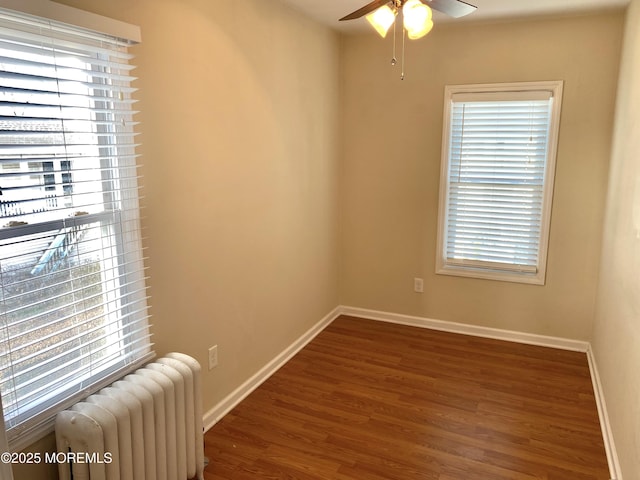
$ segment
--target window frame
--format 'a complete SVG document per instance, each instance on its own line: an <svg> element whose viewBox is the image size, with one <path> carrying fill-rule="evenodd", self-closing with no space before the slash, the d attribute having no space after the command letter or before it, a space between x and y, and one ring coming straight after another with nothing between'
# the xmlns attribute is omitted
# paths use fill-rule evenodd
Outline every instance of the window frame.
<svg viewBox="0 0 640 480"><path fill-rule="evenodd" d="M119 187L117 194L122 196L119 201L126 208L107 209L108 198L104 199L105 211L67 219L58 218L47 221L4 229L0 233L0 238L15 238L68 225L87 225L91 223L106 221L110 228L117 230L113 235L118 237L115 247L117 251L117 257L123 259L123 264L129 265L136 264L134 275L144 283L146 279L143 252L140 235L139 216L139 195L121 194L126 190L131 190L130 179L118 177ZM0 0L0 7L22 14L32 15L41 19L68 25L92 35L109 37L118 42L130 46L140 42L141 38L139 27L47 0ZM125 366L127 372L133 370L153 357L152 342L147 342L144 355L133 361L121 357L98 375L91 376L90 387L70 396L58 404L57 411L64 409L89 394L111 383L123 375L123 369L118 366ZM52 431L55 414L44 417L41 411L32 417L37 419L43 417L31 426L20 430L13 440L8 441L6 427L0 401L0 451L19 450L39 439L45 434ZM53 183L63 190L65 196L73 193L73 184L71 164L65 166L63 160L58 168L54 166L51 172L44 173L44 165L38 174L46 184L46 174L55 177ZM132 298L139 298L144 304L144 310L148 310L147 293L122 285L117 288ZM120 224L137 224L136 236L120 229ZM10 475L10 466L4 469L0 468L0 474ZM138 168L127 164L122 166L123 171ZM148 331L149 325L147 311L144 322ZM123 242L133 247L123 248ZM100 148L111 148L111 145L105 145ZM127 344L127 349L131 350L131 344ZM114 220L118 216L118 223ZM124 268L119 264L117 268ZM141 276L136 272L142 272Z"/></svg>
<svg viewBox="0 0 640 480"><path fill-rule="evenodd" d="M442 150L438 218L436 261L436 274L520 283L539 285L545 284L553 196L562 101L563 81L529 82L458 85L446 85L444 94ZM491 264L464 260L452 262L446 258L446 251L449 203L449 168L451 160L451 129L453 97L456 94L489 94L498 100L501 95L508 97L525 92L539 92L541 91L550 92L553 99L549 124L543 186L542 209L537 261L535 272L518 267L514 264L512 268L507 265L491 267Z"/></svg>

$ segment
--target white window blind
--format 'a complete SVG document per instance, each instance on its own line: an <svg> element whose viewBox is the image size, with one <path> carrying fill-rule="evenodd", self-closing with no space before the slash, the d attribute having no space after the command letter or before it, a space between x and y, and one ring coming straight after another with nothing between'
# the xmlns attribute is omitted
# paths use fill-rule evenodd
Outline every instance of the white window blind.
<svg viewBox="0 0 640 480"><path fill-rule="evenodd" d="M508 276L527 276L539 279L545 256L554 162L549 160L555 149L553 128L555 124L554 103L557 99L551 89L532 89L505 91L495 91L495 87L488 91L449 91L447 123L443 163L440 238L440 273L461 272L470 276L477 276L479 272L504 273Z"/></svg>
<svg viewBox="0 0 640 480"><path fill-rule="evenodd" d="M28 436L50 425L54 414L152 357L147 318L147 304L139 222L137 172L134 133L131 66L126 41L8 10L0 10L0 392L9 442L14 447Z"/></svg>

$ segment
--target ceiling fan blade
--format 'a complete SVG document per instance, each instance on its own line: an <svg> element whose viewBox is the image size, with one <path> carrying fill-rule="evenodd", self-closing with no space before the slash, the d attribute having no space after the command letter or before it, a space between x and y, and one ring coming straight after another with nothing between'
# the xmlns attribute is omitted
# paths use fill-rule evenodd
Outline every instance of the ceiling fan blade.
<svg viewBox="0 0 640 480"><path fill-rule="evenodd" d="M478 7L459 0L420 0L429 6L433 9L446 14L452 17L457 18L467 15L475 11Z"/></svg>
<svg viewBox="0 0 640 480"><path fill-rule="evenodd" d="M359 9L344 17L339 19L339 21L342 21L356 19L368 14L390 2L390 0L375 0L370 3Z"/></svg>

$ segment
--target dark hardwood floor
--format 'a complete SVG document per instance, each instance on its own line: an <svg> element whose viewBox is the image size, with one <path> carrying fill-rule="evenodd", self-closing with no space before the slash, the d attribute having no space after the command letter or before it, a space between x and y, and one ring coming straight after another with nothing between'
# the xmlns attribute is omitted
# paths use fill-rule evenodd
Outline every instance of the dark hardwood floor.
<svg viewBox="0 0 640 480"><path fill-rule="evenodd" d="M205 450L210 460L204 479L316 479L399 480L422 479L447 480L609 480L607 464L586 355L579 353L390 324L342 316L336 320L316 338L205 435Z"/></svg>

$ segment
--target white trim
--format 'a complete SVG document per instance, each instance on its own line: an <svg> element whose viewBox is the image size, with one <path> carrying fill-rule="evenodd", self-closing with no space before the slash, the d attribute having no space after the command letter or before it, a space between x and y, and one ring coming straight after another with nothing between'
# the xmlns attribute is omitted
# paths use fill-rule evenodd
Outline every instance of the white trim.
<svg viewBox="0 0 640 480"><path fill-rule="evenodd" d="M550 98L563 92L556 90L559 84L562 85L563 81L555 81L550 81L513 82L499 83L472 84L454 85L448 85L444 88L452 90L452 94L461 95L472 95L489 93L496 94L500 94L507 91L511 94L523 94L519 98L530 98L531 91L548 92L549 95L540 98Z"/></svg>
<svg viewBox="0 0 640 480"><path fill-rule="evenodd" d="M134 43L141 43L141 32L138 26L85 11L49 0L0 0L0 7L68 24L89 30L106 34Z"/></svg>
<svg viewBox="0 0 640 480"><path fill-rule="evenodd" d="M337 307L328 314L263 367L256 373L212 408L204 414L203 423L205 432L210 429L236 406L286 363L320 333L327 326L341 314L341 307Z"/></svg>
<svg viewBox="0 0 640 480"><path fill-rule="evenodd" d="M437 242L435 274L439 274L538 285L544 285L546 280L546 268L553 196L563 88L563 81L550 81L457 85L446 85L444 92L443 121L443 130L441 152L440 190L439 195ZM463 265L454 265L446 259L446 231L448 223L449 197L449 177L451 122L451 106L456 97L463 99L467 97L477 100L478 95L505 96L515 98L530 96L532 91L534 97L543 95L547 98L553 98L547 143L547 156L543 189L542 212L540 223L540 232L537 265L535 271L506 271L490 267L488 263L479 267L470 263Z"/></svg>
<svg viewBox="0 0 640 480"><path fill-rule="evenodd" d="M456 265L451 262L444 262L443 255L438 255L436 274L482 279L500 281L537 285L544 285L544 280L540 278L540 272L536 267L531 273L525 270L517 271L514 267L513 271L505 270L492 269L485 267L476 267L469 265Z"/></svg>
<svg viewBox="0 0 640 480"><path fill-rule="evenodd" d="M611 480L622 480L621 470L607 411L603 388L600 379L594 354L590 345L587 351L587 356L599 418L602 432L606 455L608 462Z"/></svg>
<svg viewBox="0 0 640 480"><path fill-rule="evenodd" d="M354 307L340 306L340 314L355 316L362 318L425 328L436 330L515 342L581 352L588 352L589 342L576 340L494 328L426 318Z"/></svg>

